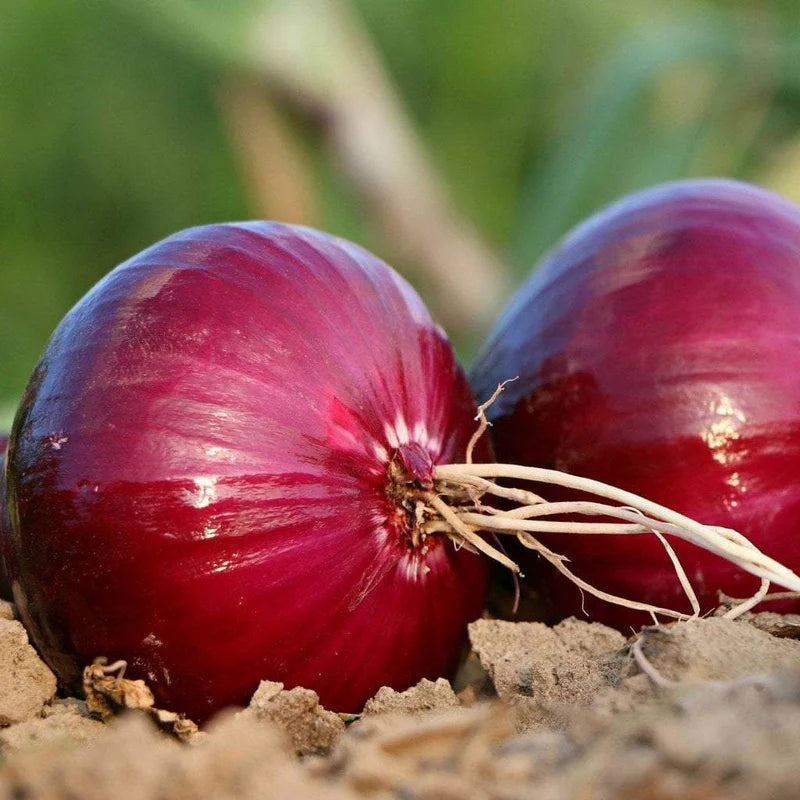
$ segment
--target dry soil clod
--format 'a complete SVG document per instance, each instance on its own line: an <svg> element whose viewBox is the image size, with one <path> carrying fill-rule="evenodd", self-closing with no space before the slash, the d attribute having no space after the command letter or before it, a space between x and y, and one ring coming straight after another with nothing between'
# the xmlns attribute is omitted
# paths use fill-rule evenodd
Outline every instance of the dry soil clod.
<svg viewBox="0 0 800 800"><path fill-rule="evenodd" d="M368 701L363 710L363 717L390 713L410 715L432 710L449 708L459 706L459 701L449 681L441 678L434 682L424 678L416 685L402 692L398 692L388 687L381 688L375 696Z"/></svg>
<svg viewBox="0 0 800 800"><path fill-rule="evenodd" d="M54 697L56 690L56 678L47 666L43 663L29 643L27 634L21 623L14 620L0 619L0 727L15 724L34 717L40 714L45 704Z"/></svg>
<svg viewBox="0 0 800 800"><path fill-rule="evenodd" d="M252 698L249 705L239 716L253 720L266 721L280 728L291 743L293 750L299 755L327 753L345 730L345 723L338 714L326 710L320 705L318 695L311 690L302 688L285 690L282 683L262 681Z"/></svg>

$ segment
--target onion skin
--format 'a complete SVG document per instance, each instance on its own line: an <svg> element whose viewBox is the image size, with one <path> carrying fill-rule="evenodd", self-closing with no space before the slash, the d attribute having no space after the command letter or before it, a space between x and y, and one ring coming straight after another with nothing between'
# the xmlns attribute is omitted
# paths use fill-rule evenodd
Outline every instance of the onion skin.
<svg viewBox="0 0 800 800"><path fill-rule="evenodd" d="M666 185L628 197L587 221L566 237L524 284L494 327L470 374L478 401L489 395L499 381L518 375L488 412L498 460L552 468L610 483L681 511L701 522L735 528L765 552L795 571L800 567L800 255L800 210L772 193L730 180L693 180ZM540 539L570 559L570 569L594 585L618 595L686 611L690 609L662 547L653 536L624 537L548 535ZM550 602L552 616L584 615L622 629L649 623L650 617L587 596L548 567L539 567L528 554L527 572ZM681 542L673 542L705 612L718 604L717 589L735 597L748 597L758 588L758 580L718 558ZM782 605L780 610L798 609L797 602Z"/></svg>
<svg viewBox="0 0 800 800"><path fill-rule="evenodd" d="M8 435L0 432L0 599L11 599L11 589L5 562L5 546L8 539L10 526L6 506L5 456L8 444Z"/></svg>
<svg viewBox="0 0 800 800"><path fill-rule="evenodd" d="M449 343L412 289L388 266L357 246L308 229L267 222L198 227L169 237L113 270L68 314L55 333L27 388L11 435L9 485L12 528L10 565L16 603L35 644L64 685L76 685L83 667L98 656L128 660L130 676L147 679L158 705L202 721L224 706L245 703L262 678L314 689L330 710L354 712L384 684L401 690L423 678L452 674L461 653L467 623L482 613L488 570L483 559L435 535L421 548L410 544L407 516L388 495L390 460L430 465L461 458L475 425L472 395Z"/></svg>

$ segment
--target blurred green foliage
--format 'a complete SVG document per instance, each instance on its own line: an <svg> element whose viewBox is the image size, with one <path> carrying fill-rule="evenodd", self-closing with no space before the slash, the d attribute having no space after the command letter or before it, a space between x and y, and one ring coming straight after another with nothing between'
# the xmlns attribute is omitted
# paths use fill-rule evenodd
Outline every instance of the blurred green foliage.
<svg viewBox="0 0 800 800"><path fill-rule="evenodd" d="M790 191L800 182L800 5L794 0L767 3L695 2L545 0L354 0L358 12L452 196L519 277L575 222L622 193L663 180L704 173L742 177ZM4 426L50 332L69 307L106 271L138 250L177 229L206 222L254 216L221 114L218 92L229 75L257 70L258 58L248 34L267 0L5 0L0 38L0 420ZM292 124L315 171L321 227L380 250L355 193L326 154L315 125L297 118Z"/></svg>

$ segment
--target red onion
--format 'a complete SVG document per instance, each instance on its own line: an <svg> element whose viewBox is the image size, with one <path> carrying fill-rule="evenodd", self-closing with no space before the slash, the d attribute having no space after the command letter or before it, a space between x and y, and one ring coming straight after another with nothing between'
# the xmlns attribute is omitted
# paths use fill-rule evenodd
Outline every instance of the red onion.
<svg viewBox="0 0 800 800"><path fill-rule="evenodd" d="M770 555L795 570L800 566L800 329L800 209L766 191L733 181L695 180L666 185L625 198L578 227L546 259L517 294L492 331L471 373L477 398L488 396L499 381L520 375L489 410L495 448L501 460L556 469L605 481L672 507L707 524L735 528ZM569 560L572 571L613 594L689 611L675 572L660 543L652 536L580 536L549 534L539 539ZM751 595L759 583L727 562L678 541L675 547L704 611L717 605L717 589L737 598ZM648 622L648 617L587 596L547 566L539 569L529 560L523 567L541 586L559 617L586 612L593 618L620 627Z"/></svg>
<svg viewBox="0 0 800 800"><path fill-rule="evenodd" d="M0 598L8 600L11 596L11 589L5 562L6 558L4 550L9 537L10 524L8 518L6 504L5 455L8 443L8 435L0 432Z"/></svg>
<svg viewBox="0 0 800 800"><path fill-rule="evenodd" d="M19 611L38 649L66 686L78 683L82 668L97 656L128 660L130 676L147 679L159 705L202 720L224 705L245 703L262 678L315 689L328 709L354 712L382 685L403 689L423 678L453 673L469 622L483 609L487 575L485 560L417 527L412 489L431 486L434 463L461 458L474 427L475 404L449 344L413 290L383 262L354 245L311 230L271 223L202 226L171 236L118 267L88 293L60 324L31 380L15 422L9 453L9 488L12 528L9 564Z"/></svg>

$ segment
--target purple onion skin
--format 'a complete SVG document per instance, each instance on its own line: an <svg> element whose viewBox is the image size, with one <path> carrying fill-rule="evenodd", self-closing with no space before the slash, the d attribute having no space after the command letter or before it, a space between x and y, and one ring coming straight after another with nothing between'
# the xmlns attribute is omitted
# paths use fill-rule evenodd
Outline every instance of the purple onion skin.
<svg viewBox="0 0 800 800"><path fill-rule="evenodd" d="M8 540L10 524L8 518L6 506L5 454L8 446L8 435L0 432L0 599L11 599L11 589L5 564L5 545Z"/></svg>
<svg viewBox="0 0 800 800"><path fill-rule="evenodd" d="M474 429L475 402L447 339L408 284L381 261L353 244L307 229L271 223L202 226L173 235L119 266L87 294L60 324L30 382L12 432L8 475L12 524L10 568L16 603L35 644L64 686L78 683L82 668L98 656L129 661L129 675L147 680L159 705L202 721L224 706L245 703L262 678L315 689L328 709L353 713L384 684L401 690L422 679L452 674L464 643L466 624L482 613L488 574L484 559L435 536L416 548L408 535L408 518L388 495L390 459L403 454L411 463L459 461Z"/></svg>
<svg viewBox="0 0 800 800"><path fill-rule="evenodd" d="M769 192L742 183L720 180L691 180L662 186L627 197L585 222L566 237L524 284L494 327L470 374L477 399L487 397L499 381L519 375L489 411L494 443L499 460L552 468L605 481L672 507L702 522L736 528L769 554L797 571L800 563L800 209ZM569 557L573 571L608 592L686 611L690 609L663 549L653 536L625 537L542 535L547 545ZM554 616L582 615L621 628L649 624L650 616L593 599L528 554L527 574L540 583ZM717 589L735 597L747 597L758 588L758 580L714 556L672 540L705 611L717 605Z"/></svg>

